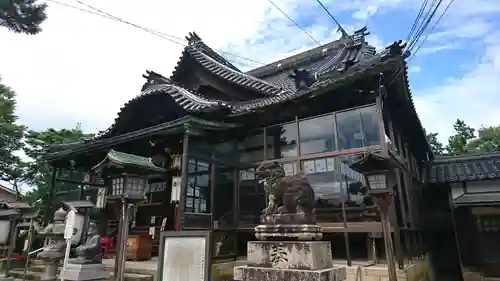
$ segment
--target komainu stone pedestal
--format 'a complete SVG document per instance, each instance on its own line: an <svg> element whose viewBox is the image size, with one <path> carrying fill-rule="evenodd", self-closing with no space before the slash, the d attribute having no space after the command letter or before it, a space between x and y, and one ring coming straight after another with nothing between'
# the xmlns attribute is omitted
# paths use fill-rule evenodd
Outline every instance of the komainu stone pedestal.
<svg viewBox="0 0 500 281"><path fill-rule="evenodd" d="M60 279L72 281L106 280L110 275L106 270L105 265L101 264L73 264L69 263L65 269L61 272Z"/></svg>
<svg viewBox="0 0 500 281"><path fill-rule="evenodd" d="M333 266L330 243L326 241L257 241L248 243L247 257L248 265L234 268L234 279L244 281L344 281L347 277L345 267Z"/></svg>

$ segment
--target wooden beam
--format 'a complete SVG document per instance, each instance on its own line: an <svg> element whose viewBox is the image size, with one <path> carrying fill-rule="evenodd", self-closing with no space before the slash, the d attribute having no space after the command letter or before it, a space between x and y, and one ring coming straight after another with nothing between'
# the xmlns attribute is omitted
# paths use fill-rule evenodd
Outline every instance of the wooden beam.
<svg viewBox="0 0 500 281"><path fill-rule="evenodd" d="M176 223L176 230L182 230L184 226L184 215L186 199L185 195L186 195L187 188L188 166L189 157L188 153L189 149L189 133L187 129L184 134L183 143L182 161L181 176L180 200L177 214Z"/></svg>

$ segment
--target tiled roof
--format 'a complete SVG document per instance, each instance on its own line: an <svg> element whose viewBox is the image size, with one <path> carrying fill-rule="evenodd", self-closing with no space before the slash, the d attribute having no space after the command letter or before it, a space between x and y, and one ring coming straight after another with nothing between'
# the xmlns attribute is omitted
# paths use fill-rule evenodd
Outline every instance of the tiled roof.
<svg viewBox="0 0 500 281"><path fill-rule="evenodd" d="M428 182L433 183L455 182L477 180L492 179L496 179L500 178L500 153L490 153L486 154L482 153L483 154L475 154L459 156L453 156L437 158L430 166L429 171Z"/></svg>
<svg viewBox="0 0 500 281"><path fill-rule="evenodd" d="M247 74L257 77L270 82L276 85L287 88L294 89L294 81L289 76L292 71L297 68L306 69L316 76L321 76L335 71L342 72L348 69L349 67L375 56L376 52L375 48L366 42L365 37L368 33L366 27L354 32L351 38L343 37L336 41L317 47L313 49L247 72Z"/></svg>
<svg viewBox="0 0 500 281"><path fill-rule="evenodd" d="M191 56L197 60L204 68L221 78L231 83L254 91L269 96L278 95L287 91L277 86L265 81L249 75L234 69L225 64L219 62L203 52L191 46L187 46L187 50Z"/></svg>
<svg viewBox="0 0 500 281"><path fill-rule="evenodd" d="M189 113L213 111L224 109L233 114L242 114L271 105L302 97L320 88L338 85L356 76L384 63L388 57L401 55L401 53L385 51L376 55L374 48L366 43L365 37L368 33L364 27L353 34L354 43L346 37L314 49L258 69L243 73L206 45L201 40L196 34L192 33L187 37L189 44L185 49L182 57L170 79L150 71L146 77L148 81L143 87L142 92L123 106L114 123L110 128L99 133L95 138L103 138L113 133L114 128L120 121L122 113L128 106L156 95L168 96L175 102L176 106ZM258 94L254 99L236 102L232 101L210 99L198 91L187 89L175 81L176 73L186 56L193 58L205 69L228 82L243 88L249 89ZM314 82L305 89L297 89L295 80L290 75L294 69L298 68L307 70L314 78ZM389 47L399 46L397 42ZM264 76L260 78L253 75Z"/></svg>
<svg viewBox="0 0 500 281"><path fill-rule="evenodd" d="M341 72L346 71L349 67L375 56L375 48L369 45L365 40L365 36L369 34L364 28L355 32L350 38L344 37L340 39L291 57L284 59L245 73L240 71L210 48L194 33L187 37L189 44L185 49L181 58L171 78L175 80L176 73L180 66L185 60L186 55L190 56L196 60L199 64L207 70L230 83L249 89L263 96L267 96L288 95L297 91L294 79L289 76L294 70L299 68L308 70L313 75L317 78L329 74L334 71Z"/></svg>
<svg viewBox="0 0 500 281"><path fill-rule="evenodd" d="M499 205L500 203L500 193L471 193L467 194L463 194L457 198L453 199L453 204L456 205L468 205L466 206L475 205L479 205L483 206L488 205Z"/></svg>

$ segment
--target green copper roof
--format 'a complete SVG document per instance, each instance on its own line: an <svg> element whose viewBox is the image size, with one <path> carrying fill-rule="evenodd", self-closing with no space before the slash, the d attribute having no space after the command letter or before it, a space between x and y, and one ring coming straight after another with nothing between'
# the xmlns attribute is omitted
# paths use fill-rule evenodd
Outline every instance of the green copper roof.
<svg viewBox="0 0 500 281"><path fill-rule="evenodd" d="M130 166L146 170L156 171L163 172L166 170L153 164L151 158L139 156L137 155L120 152L114 150L110 150L104 160L102 161L93 168L92 170L100 168L103 164L112 162L110 163L123 166L125 167Z"/></svg>

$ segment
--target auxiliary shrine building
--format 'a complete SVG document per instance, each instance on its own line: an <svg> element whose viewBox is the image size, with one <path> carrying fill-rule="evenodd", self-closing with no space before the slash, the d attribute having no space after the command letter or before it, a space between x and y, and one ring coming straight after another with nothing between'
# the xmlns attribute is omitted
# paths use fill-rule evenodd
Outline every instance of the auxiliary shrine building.
<svg viewBox="0 0 500 281"><path fill-rule="evenodd" d="M288 176L303 171L316 193L316 216L326 239L332 240L333 254L337 259L383 259L385 255L379 212L366 190L364 176L351 169L349 165L369 150L386 155L398 162L394 201L389 213L397 263L424 254L423 240L432 229L423 227L426 219L433 216L425 211L433 192L426 191L431 162L434 158L414 106L408 81L403 42L395 42L379 53L366 41L367 29L363 28L350 35L324 45L246 72L240 70L208 46L193 32L187 38L188 42L171 77L166 77L148 70L139 95L125 104L112 125L92 139L54 147L43 157L54 169L54 182L71 182L75 180L57 178L71 170L86 172L110 155L116 162L139 166L149 161L165 171L150 178L147 199L136 208L129 233L150 235L153 240L153 255L157 254L159 231L190 230L213 230L213 259L242 256L246 251L246 241L251 240L267 197L263 187L254 176L255 168L266 161L276 161L282 164ZM117 210L110 204L106 204L106 179L99 180L90 176L73 199L95 199L102 211L94 214L103 235L112 235L117 219ZM54 203L67 192L54 183L50 196ZM453 231L443 230L443 235L455 242Z"/></svg>

